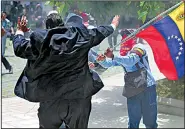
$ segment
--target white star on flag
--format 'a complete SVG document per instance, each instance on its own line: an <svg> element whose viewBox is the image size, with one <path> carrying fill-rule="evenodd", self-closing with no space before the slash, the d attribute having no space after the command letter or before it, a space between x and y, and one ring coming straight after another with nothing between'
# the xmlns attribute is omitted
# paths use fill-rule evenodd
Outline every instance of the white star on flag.
<svg viewBox="0 0 185 129"><path fill-rule="evenodd" d="M183 50L182 46L181 48L180 46L180 50Z"/></svg>
<svg viewBox="0 0 185 129"><path fill-rule="evenodd" d="M178 51L178 55L181 55L183 53L179 52Z"/></svg>
<svg viewBox="0 0 185 129"><path fill-rule="evenodd" d="M181 38L180 38L176 35L171 34L173 35L169 36L168 35L168 40L174 39L173 38L177 40L179 44L179 48L180 47L178 52L176 54L176 58L175 56L176 60L178 60L182 57L180 57L182 54L182 50L185 48L182 47L183 43L181 40Z"/></svg>
<svg viewBox="0 0 185 129"><path fill-rule="evenodd" d="M182 47L183 43L182 42L178 44L180 44Z"/></svg>

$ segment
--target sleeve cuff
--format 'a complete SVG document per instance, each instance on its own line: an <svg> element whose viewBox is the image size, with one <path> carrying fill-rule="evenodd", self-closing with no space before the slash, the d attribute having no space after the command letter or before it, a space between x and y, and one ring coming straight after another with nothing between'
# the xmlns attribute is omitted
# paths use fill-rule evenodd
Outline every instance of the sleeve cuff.
<svg viewBox="0 0 185 129"><path fill-rule="evenodd" d="M111 59L115 61L118 59L118 56L113 55L115 56Z"/></svg>
<svg viewBox="0 0 185 129"><path fill-rule="evenodd" d="M113 27L114 31L116 30L116 26L113 24L110 25Z"/></svg>
<svg viewBox="0 0 185 129"><path fill-rule="evenodd" d="M15 34L16 35L20 35L24 36L24 32L20 30L17 30Z"/></svg>
<svg viewBox="0 0 185 129"><path fill-rule="evenodd" d="M105 62L106 59L101 61L95 60L99 63L101 63Z"/></svg>

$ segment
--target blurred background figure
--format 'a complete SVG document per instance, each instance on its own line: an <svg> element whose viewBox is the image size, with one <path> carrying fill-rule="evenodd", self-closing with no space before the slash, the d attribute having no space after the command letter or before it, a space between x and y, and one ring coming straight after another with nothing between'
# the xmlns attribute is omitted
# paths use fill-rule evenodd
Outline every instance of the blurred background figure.
<svg viewBox="0 0 185 129"><path fill-rule="evenodd" d="M11 35L11 33L14 33L13 29L9 20L6 18L7 16L6 12L2 12L1 15L1 26L2 24L1 29L1 56L2 62L6 69L7 70L9 70L9 73L13 74L11 73L13 73L13 69L9 62L8 61L5 57L6 41L8 35Z"/></svg>
<svg viewBox="0 0 185 129"><path fill-rule="evenodd" d="M41 20L37 20L35 24L35 28L36 26L35 30L40 29L44 29L45 28L44 25L44 21L40 19Z"/></svg>
<svg viewBox="0 0 185 129"><path fill-rule="evenodd" d="M114 33L109 36L108 39L109 47L114 49L115 50L117 49L113 47L117 44L117 38L119 33L118 30L120 28L117 28L114 32ZM112 21L113 17L112 17L109 22Z"/></svg>
<svg viewBox="0 0 185 129"><path fill-rule="evenodd" d="M42 17L43 10L41 4L37 4L35 10L36 8L35 14L35 18L38 19Z"/></svg>

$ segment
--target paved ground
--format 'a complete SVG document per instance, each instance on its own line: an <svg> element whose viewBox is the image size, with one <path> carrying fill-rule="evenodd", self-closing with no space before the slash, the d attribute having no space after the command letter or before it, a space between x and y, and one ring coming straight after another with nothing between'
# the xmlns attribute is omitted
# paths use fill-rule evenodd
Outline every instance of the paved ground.
<svg viewBox="0 0 185 129"><path fill-rule="evenodd" d="M101 90L98 94L93 97L92 103L93 105L89 123L89 128L106 128L104 127L111 128L122 128L127 127L128 117L127 113L126 100L125 98L121 96L122 88L123 87L117 86L105 86L103 90ZM2 102L2 127L5 128L23 128L21 127L28 128L36 128L38 127L38 123L37 112L38 104L32 103L16 97L12 98L3 99ZM172 116L173 115L161 114L159 112L158 117L158 123L160 128L183 128L184 126L184 117ZM144 127L143 123L142 125L141 123L140 127ZM106 80L104 81L108 83L108 80L104 79Z"/></svg>
<svg viewBox="0 0 185 129"><path fill-rule="evenodd" d="M114 67L116 68L111 68L105 72L101 76L106 86L105 86L103 90L93 97L93 102L92 100L93 105L92 112L90 118L89 127L93 128L94 127L115 127L119 128L123 127L127 127L127 117L126 102L125 98L121 96L122 88L121 86L124 84L122 77L123 77L123 72L121 67ZM18 78L21 72L25 65L26 62L27 61L14 56L13 51L11 46L9 46L6 53L7 58L14 67L14 74L10 75L6 73L4 67L2 67L2 98L3 96L2 103L2 128L19 128L23 127L30 128L37 128L38 126L37 112L38 104L32 103L26 101L13 96L13 89ZM184 127L184 117L180 117L163 114L158 114L158 121L159 127L164 128L171 128ZM153 59L150 48L148 50L150 57L150 63L151 69L156 79L160 79L164 77L159 71ZM107 47L107 42L103 42L101 46L101 50L105 50ZM144 127L143 123L139 126ZM117 54L119 52L114 52ZM13 98L6 98L11 97Z"/></svg>

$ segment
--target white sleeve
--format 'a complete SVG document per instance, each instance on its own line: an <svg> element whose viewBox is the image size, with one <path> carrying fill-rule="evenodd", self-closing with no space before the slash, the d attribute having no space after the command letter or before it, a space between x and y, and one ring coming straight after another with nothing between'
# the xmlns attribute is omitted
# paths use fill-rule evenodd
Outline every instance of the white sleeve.
<svg viewBox="0 0 185 129"><path fill-rule="evenodd" d="M24 32L20 30L17 30L15 34L16 35L18 35L19 34L24 36Z"/></svg>

